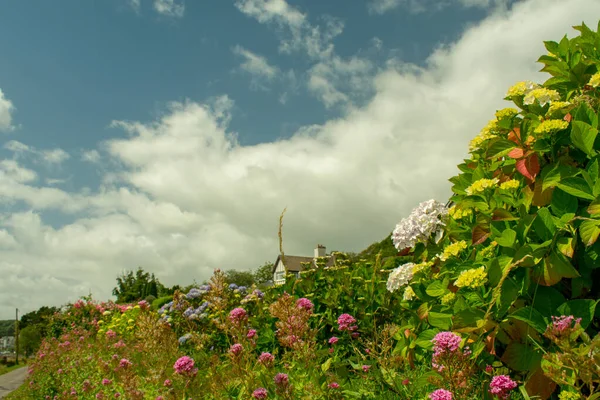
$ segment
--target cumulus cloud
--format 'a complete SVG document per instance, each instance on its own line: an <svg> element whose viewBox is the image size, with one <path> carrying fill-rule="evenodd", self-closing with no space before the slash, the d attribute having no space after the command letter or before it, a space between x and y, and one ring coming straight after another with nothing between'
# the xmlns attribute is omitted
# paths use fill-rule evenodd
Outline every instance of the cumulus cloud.
<svg viewBox="0 0 600 400"><path fill-rule="evenodd" d="M167 16L172 17L183 17L185 10L185 6L182 0L180 3L176 0L154 0L153 7L157 13ZM138 9L139 7L139 1L133 0L138 3Z"/></svg>
<svg viewBox="0 0 600 400"><path fill-rule="evenodd" d="M473 7L481 8L504 7L512 0L370 0L368 4L368 8L371 13L381 14L400 7L407 9L410 13L432 12L439 11L454 4L468 8Z"/></svg>
<svg viewBox="0 0 600 400"><path fill-rule="evenodd" d="M15 110L13 103L7 98L5 96L2 90L0 88L0 132L5 131L3 132L8 132L14 130L14 126L12 124L12 114Z"/></svg>
<svg viewBox="0 0 600 400"><path fill-rule="evenodd" d="M39 150L33 147L17 141L16 140L12 140L5 143L4 148L13 152L16 157L32 156L36 162L41 162L53 165L58 165L69 159L70 155L64 150L59 148L51 149Z"/></svg>
<svg viewBox="0 0 600 400"><path fill-rule="evenodd" d="M92 150L88 150L83 152L81 156L81 160L87 162L92 163L96 163L100 162L101 158L100 154L97 150L93 149Z"/></svg>
<svg viewBox="0 0 600 400"><path fill-rule="evenodd" d="M256 88L266 90L267 88L266 84L272 82L280 73L278 68L269 64L266 58L250 51L238 45L233 48L232 52L243 59L243 61L239 67L243 71L249 74L252 78L251 83L253 88Z"/></svg>
<svg viewBox="0 0 600 400"><path fill-rule="evenodd" d="M117 121L112 125L119 137L102 144L111 160L122 168L109 172L114 176L97 189L75 193L36 184L36 174L12 159L0 162L0 197L21 204L29 210L0 214L0 274L4 277L0 282L0 318L9 318L15 307L28 311L45 304L59 304L91 291L98 297L108 298L118 272L142 266L167 284L199 282L208 277L214 268L252 268L278 254L277 225L280 211L287 206L284 224L284 248L287 254L310 255L316 243L323 243L331 250L358 251L388 234L398 220L407 215L417 203L432 198L444 201L450 194L448 178L458 172L455 166L465 157L469 141L505 102L501 100L509 86L519 80L545 81L535 61L544 51L542 41L559 39L582 19L591 24L595 15L600 15L600 3L594 0L530 0L516 4L510 12L493 15L465 31L458 41L436 49L423 67L395 62L373 79L375 94L365 106L353 108L343 117L318 125L304 127L289 139L249 146L240 146L229 126L234 102L224 95L205 104L193 102L173 103L165 114L154 121ZM62 226L53 226L44 218L47 211L65 213L72 221Z"/></svg>

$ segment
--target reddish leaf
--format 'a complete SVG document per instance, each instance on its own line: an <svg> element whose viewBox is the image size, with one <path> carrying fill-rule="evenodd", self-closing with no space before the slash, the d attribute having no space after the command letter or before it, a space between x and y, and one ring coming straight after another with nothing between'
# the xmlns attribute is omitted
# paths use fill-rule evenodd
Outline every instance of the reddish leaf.
<svg viewBox="0 0 600 400"><path fill-rule="evenodd" d="M520 140L520 128L516 127L508 135L508 140L515 142L513 143L519 144Z"/></svg>
<svg viewBox="0 0 600 400"><path fill-rule="evenodd" d="M524 152L523 149L519 148L515 148L509 152L508 155L510 157L514 159L519 159L523 157L524 156Z"/></svg>
<svg viewBox="0 0 600 400"><path fill-rule="evenodd" d="M570 123L572 119L572 116L569 112L568 115L567 113L563 119L568 122Z"/></svg>
<svg viewBox="0 0 600 400"><path fill-rule="evenodd" d="M488 226L482 225L478 225L476 226L475 226L472 232L472 241L473 245L477 245L483 243L489 237L491 233Z"/></svg>
<svg viewBox="0 0 600 400"><path fill-rule="evenodd" d="M537 155L533 154L526 158L521 159L516 162L516 169L525 177L531 182L533 183L536 177L540 170L540 167Z"/></svg>

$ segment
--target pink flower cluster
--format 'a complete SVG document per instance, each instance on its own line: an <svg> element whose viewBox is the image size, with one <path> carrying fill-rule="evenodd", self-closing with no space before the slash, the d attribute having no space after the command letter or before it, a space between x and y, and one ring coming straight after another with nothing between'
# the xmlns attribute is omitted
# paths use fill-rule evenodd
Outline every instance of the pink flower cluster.
<svg viewBox="0 0 600 400"><path fill-rule="evenodd" d="M233 324L238 325L247 320L247 313L245 309L238 307L239 308L235 308L230 312L229 317L229 319Z"/></svg>
<svg viewBox="0 0 600 400"><path fill-rule="evenodd" d="M277 373L274 378L274 381L276 385L281 386L287 386L289 383L289 379L287 374L283 373Z"/></svg>
<svg viewBox="0 0 600 400"><path fill-rule="evenodd" d="M125 368L130 366L133 364L127 359L124 358L120 360L119 365L120 367Z"/></svg>
<svg viewBox="0 0 600 400"><path fill-rule="evenodd" d="M339 316L337 321L338 323L338 328L341 332L346 330L352 332L358 329L358 327L354 324L356 323L356 319L352 316L350 314L344 313Z"/></svg>
<svg viewBox="0 0 600 400"><path fill-rule="evenodd" d="M242 353L243 349L243 347L241 344L237 343L231 346L229 351L233 356L237 356Z"/></svg>
<svg viewBox="0 0 600 400"><path fill-rule="evenodd" d="M258 361L262 364L266 366L270 366L272 365L274 361L274 357L271 353L265 352L264 352L258 357Z"/></svg>
<svg viewBox="0 0 600 400"><path fill-rule="evenodd" d="M311 313L314 307L313 303L308 299L306 298L299 298L296 303L297 307L305 310Z"/></svg>
<svg viewBox="0 0 600 400"><path fill-rule="evenodd" d="M434 344L434 356L438 356L445 353L452 353L458 350L462 339L459 335L452 333L454 332L445 331L437 334L432 340Z"/></svg>
<svg viewBox="0 0 600 400"><path fill-rule="evenodd" d="M268 394L266 389L264 388L258 388L253 392L252 397L259 400L266 399Z"/></svg>
<svg viewBox="0 0 600 400"><path fill-rule="evenodd" d="M334 336L332 337L328 340L328 343L332 345L336 344L339 340L337 337Z"/></svg>
<svg viewBox="0 0 600 400"><path fill-rule="evenodd" d="M510 379L510 377L506 375L500 375L498 376L494 376L491 381L490 386L490 393L496 396L501 399L508 399L510 396L510 391L517 387L517 383Z"/></svg>
<svg viewBox="0 0 600 400"><path fill-rule="evenodd" d="M546 334L551 336L558 337L569 335L574 328L581 322L581 318L575 319L574 315L564 316L557 317L552 315L552 324L547 327Z"/></svg>
<svg viewBox="0 0 600 400"><path fill-rule="evenodd" d="M452 392L449 391L444 389L437 389L429 395L430 399L431 400L452 400Z"/></svg>
<svg viewBox="0 0 600 400"><path fill-rule="evenodd" d="M194 368L194 360L188 356L181 356L175 363L173 367L178 374L186 374L193 373L195 369Z"/></svg>
<svg viewBox="0 0 600 400"><path fill-rule="evenodd" d="M247 338L251 339L257 336L257 331L254 329L250 329L247 334Z"/></svg>

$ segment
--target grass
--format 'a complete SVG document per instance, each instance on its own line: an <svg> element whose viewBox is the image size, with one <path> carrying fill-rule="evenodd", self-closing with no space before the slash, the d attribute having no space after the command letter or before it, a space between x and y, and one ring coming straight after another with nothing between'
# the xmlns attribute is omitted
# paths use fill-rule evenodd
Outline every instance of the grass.
<svg viewBox="0 0 600 400"><path fill-rule="evenodd" d="M19 361L19 364L10 366L8 366L0 364L0 375L2 375L12 371L18 369L27 365L27 361L28 360L24 359Z"/></svg>

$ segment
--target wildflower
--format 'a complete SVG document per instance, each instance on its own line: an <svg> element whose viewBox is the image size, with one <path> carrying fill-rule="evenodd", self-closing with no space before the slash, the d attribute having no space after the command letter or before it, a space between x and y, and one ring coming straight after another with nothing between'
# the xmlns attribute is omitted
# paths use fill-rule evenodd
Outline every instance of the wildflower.
<svg viewBox="0 0 600 400"><path fill-rule="evenodd" d="M433 200L420 203L408 217L400 221L392 233L392 239L396 249L401 250L414 247L419 242L426 242L432 234L445 225L445 221L448 211L444 204Z"/></svg>
<svg viewBox="0 0 600 400"><path fill-rule="evenodd" d="M283 373L277 373L274 378L274 381L276 385L281 386L287 386L289 383L289 379L287 374Z"/></svg>
<svg viewBox="0 0 600 400"><path fill-rule="evenodd" d="M274 361L274 357L271 353L265 352L264 352L258 357L258 361L262 364L268 366L272 365Z"/></svg>
<svg viewBox="0 0 600 400"><path fill-rule="evenodd" d="M127 359L124 358L120 360L119 365L120 367L125 368L130 366L133 364Z"/></svg>
<svg viewBox="0 0 600 400"><path fill-rule="evenodd" d="M363 372L365 372L365 373L369 371L371 367L370 365L363 365L362 368Z"/></svg>
<svg viewBox="0 0 600 400"><path fill-rule="evenodd" d="M246 336L250 339L256 337L257 335L257 331L254 329L250 329L247 334Z"/></svg>
<svg viewBox="0 0 600 400"><path fill-rule="evenodd" d="M520 183L518 180L512 179L501 183L499 187L500 187L501 190L510 190L519 188L520 184Z"/></svg>
<svg viewBox="0 0 600 400"><path fill-rule="evenodd" d="M507 118L511 118L518 114L518 110L514 108L503 108L505 109L498 110L495 114L496 118L499 120Z"/></svg>
<svg viewBox="0 0 600 400"><path fill-rule="evenodd" d="M103 384L101 385L107 386L111 384L112 382L111 380L104 378L105 379L102 379L101 383Z"/></svg>
<svg viewBox="0 0 600 400"><path fill-rule="evenodd" d="M497 178L489 179L482 178L472 183L465 191L469 195L471 195L484 192L485 189L493 187L497 185L499 181Z"/></svg>
<svg viewBox="0 0 600 400"><path fill-rule="evenodd" d="M434 349L434 357L447 353L452 353L458 350L462 339L459 335L449 331L439 332L431 341L434 343L433 351Z"/></svg>
<svg viewBox="0 0 600 400"><path fill-rule="evenodd" d="M469 216L473 214L473 209L469 208L465 209L455 206L453 206L448 210L448 214L455 220L459 220L465 217Z"/></svg>
<svg viewBox="0 0 600 400"><path fill-rule="evenodd" d="M389 292L393 292L397 290L401 287L407 285L413 277L413 271L414 263L406 263L396 268L390 272L387 283L386 287Z"/></svg>
<svg viewBox="0 0 600 400"><path fill-rule="evenodd" d="M180 344L181 345L185 344L192 336L191 333L187 333L178 339L178 340Z"/></svg>
<svg viewBox="0 0 600 400"><path fill-rule="evenodd" d="M408 379L404 379L402 382L403 385L406 385L410 384L410 380Z"/></svg>
<svg viewBox="0 0 600 400"><path fill-rule="evenodd" d="M588 85L589 85L595 88L596 87L600 86L600 72L597 73L593 75L592 75L588 83Z"/></svg>
<svg viewBox="0 0 600 400"><path fill-rule="evenodd" d="M476 288L484 285L487 280L487 274L484 266L478 268L466 270L461 272L454 284L455 286L459 287L463 287Z"/></svg>
<svg viewBox="0 0 600 400"><path fill-rule="evenodd" d="M309 299L305 298L299 298L296 303L297 307L305 310L311 312L314 306L312 302Z"/></svg>
<svg viewBox="0 0 600 400"><path fill-rule="evenodd" d="M510 379L510 377L506 375L500 375L498 376L494 376L491 381L490 386L490 393L497 396L501 399L507 399L511 396L509 392L517 387L517 383Z"/></svg>
<svg viewBox="0 0 600 400"><path fill-rule="evenodd" d="M247 315L246 311L242 308L239 308L239 307L232 310L229 315L229 319L232 323L236 324L240 324L247 319Z"/></svg>
<svg viewBox="0 0 600 400"><path fill-rule="evenodd" d="M485 370L487 373L491 373L493 372L493 368L492 366L488 364L487 366L486 364Z"/></svg>
<svg viewBox="0 0 600 400"><path fill-rule="evenodd" d="M328 341L329 344L333 345L337 343L339 339L337 337L333 336L334 337L331 337Z"/></svg>
<svg viewBox="0 0 600 400"><path fill-rule="evenodd" d="M170 387L172 385L172 381L170 379L166 379L163 384L166 387Z"/></svg>
<svg viewBox="0 0 600 400"><path fill-rule="evenodd" d="M329 384L328 387L332 389L337 389L341 386L336 382L333 382Z"/></svg>
<svg viewBox="0 0 600 400"><path fill-rule="evenodd" d="M403 300L408 301L412 300L416 295L414 291L411 286L407 286L404 292L403 296Z"/></svg>
<svg viewBox="0 0 600 400"><path fill-rule="evenodd" d="M259 400L266 399L268 394L266 389L264 388L258 388L253 392L252 397Z"/></svg>
<svg viewBox="0 0 600 400"><path fill-rule="evenodd" d="M164 400L164 397L160 395L156 397L155 400Z"/></svg>
<svg viewBox="0 0 600 400"><path fill-rule="evenodd" d="M437 389L429 395L430 400L452 400L452 392L449 391L444 389Z"/></svg>
<svg viewBox="0 0 600 400"><path fill-rule="evenodd" d="M441 303L444 305L448 305L452 304L455 300L456 298L456 294L452 292L450 292L441 297Z"/></svg>
<svg viewBox="0 0 600 400"><path fill-rule="evenodd" d="M524 82L519 82L511 87L508 91L506 96L509 97L516 97L525 95L528 92L536 88L540 88L538 87L540 86L530 81L522 81Z"/></svg>
<svg viewBox="0 0 600 400"><path fill-rule="evenodd" d="M541 106L543 106L551 102L560 100L560 94L555 90L544 88L537 88L527 92L523 100L523 104L530 105L537 101Z"/></svg>
<svg viewBox="0 0 600 400"><path fill-rule="evenodd" d="M237 343L231 346L229 352L234 356L238 356L243 351L243 347L241 344Z"/></svg>
<svg viewBox="0 0 600 400"><path fill-rule="evenodd" d="M356 323L356 319L352 316L349 314L344 313L338 317L338 329L341 331L347 330L351 331L357 329L357 327L355 326L350 326Z"/></svg>
<svg viewBox="0 0 600 400"><path fill-rule="evenodd" d="M442 261L446 261L449 258L453 256L456 257L460 254L461 251L467 248L467 243L463 240L464 241L459 241L451 244L445 247L443 253L440 258Z"/></svg>
<svg viewBox="0 0 600 400"><path fill-rule="evenodd" d="M562 390L558 396L559 400L578 400L581 398L579 394L575 392L566 390Z"/></svg>
<svg viewBox="0 0 600 400"><path fill-rule="evenodd" d="M553 338L559 338L565 336L569 336L573 330L577 328L577 325L581 323L581 318L574 319L576 318L573 315L565 316L564 315L559 317L555 316L552 316L552 324L548 326L546 330L545 335ZM571 323L576 322L573 324Z"/></svg>
<svg viewBox="0 0 600 400"><path fill-rule="evenodd" d="M173 366L173 369L174 367L176 373L181 374L189 373L193 371L194 367L194 360L188 356L182 356L177 360Z"/></svg>
<svg viewBox="0 0 600 400"><path fill-rule="evenodd" d="M566 121L558 119L549 119L542 122L535 128L534 132L538 134L548 134L556 132L563 130L567 128L569 123Z"/></svg>

